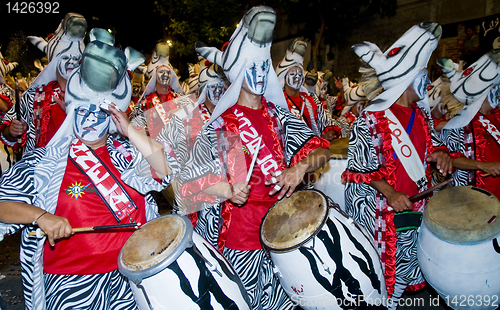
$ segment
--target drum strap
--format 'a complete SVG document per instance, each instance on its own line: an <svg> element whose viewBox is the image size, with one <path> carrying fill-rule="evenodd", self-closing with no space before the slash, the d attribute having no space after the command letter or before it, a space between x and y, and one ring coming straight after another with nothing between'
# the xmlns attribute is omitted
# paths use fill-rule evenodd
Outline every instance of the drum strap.
<svg viewBox="0 0 500 310"><path fill-rule="evenodd" d="M396 228L396 231L403 231L408 230L417 229L420 227L423 215L423 212L418 212L408 211L406 212L396 213L395 212L393 221Z"/></svg>

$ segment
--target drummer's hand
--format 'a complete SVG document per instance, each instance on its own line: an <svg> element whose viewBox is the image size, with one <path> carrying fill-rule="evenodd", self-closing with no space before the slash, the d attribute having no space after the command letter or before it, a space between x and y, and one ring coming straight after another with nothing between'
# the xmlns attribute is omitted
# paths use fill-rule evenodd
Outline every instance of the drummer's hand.
<svg viewBox="0 0 500 310"><path fill-rule="evenodd" d="M489 174L494 177L500 176L500 162L478 162L478 166L480 170L482 170L485 174Z"/></svg>
<svg viewBox="0 0 500 310"><path fill-rule="evenodd" d="M51 246L55 246L55 240L60 239L67 238L72 235L72 227L69 222L66 218L51 214L52 213L46 213L38 219L37 223L40 229L44 231Z"/></svg>
<svg viewBox="0 0 500 310"><path fill-rule="evenodd" d="M243 206L247 201L249 196L251 186L250 185L246 185L246 182L240 182L233 185L232 197L229 200L230 202L239 207Z"/></svg>
<svg viewBox="0 0 500 310"><path fill-rule="evenodd" d="M300 162L292 167L281 171L281 173L277 173L271 172L273 178L265 182L265 186L266 185L274 186L269 193L270 197L279 191L278 200L282 198L286 195L286 197L290 197L296 188L303 180L307 168L308 167L304 164Z"/></svg>
<svg viewBox="0 0 500 310"><path fill-rule="evenodd" d="M27 130L27 124L26 122L15 119L13 119L10 125L8 130L9 130L8 134L14 139L16 139L22 136ZM13 141L11 142L16 142L14 141Z"/></svg>
<svg viewBox="0 0 500 310"><path fill-rule="evenodd" d="M453 172L452 158L450 157L448 153L442 150L437 150L428 156L427 161L432 162L436 162L436 167L442 174L444 176Z"/></svg>
<svg viewBox="0 0 500 310"><path fill-rule="evenodd" d="M127 115L123 112L117 109L115 104L111 103L109 106L109 110L111 113L111 117L115 124L119 133L124 136L128 138L128 132L131 127L130 125L130 121Z"/></svg>
<svg viewBox="0 0 500 310"><path fill-rule="evenodd" d="M327 139L329 141L331 141L339 137L338 131L330 130L323 133L322 134L322 138Z"/></svg>
<svg viewBox="0 0 500 310"><path fill-rule="evenodd" d="M410 202L409 197L407 194L394 190L389 194L386 197L389 206L392 207L395 212L411 211L412 209L412 203Z"/></svg>

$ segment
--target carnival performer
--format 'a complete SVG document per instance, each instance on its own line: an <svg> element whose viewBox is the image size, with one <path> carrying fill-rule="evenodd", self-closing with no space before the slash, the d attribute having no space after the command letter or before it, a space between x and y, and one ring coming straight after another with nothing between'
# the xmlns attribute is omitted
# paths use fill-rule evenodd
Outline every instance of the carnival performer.
<svg viewBox="0 0 500 310"><path fill-rule="evenodd" d="M456 100L460 101L463 105L463 109L445 125L440 135L450 151L459 152L464 156L453 159L453 166L459 169L453 174L455 185L459 186L472 185L487 190L500 199L500 113L498 106L500 91L500 50L491 50L462 72L457 72L458 65L447 59L439 58L438 63L450 80L450 91Z"/></svg>
<svg viewBox="0 0 500 310"><path fill-rule="evenodd" d="M13 106L15 94L13 89L7 84L4 77L6 76L8 72L14 69L18 64L17 62L7 62L0 51L0 119L4 117L6 112Z"/></svg>
<svg viewBox="0 0 500 310"><path fill-rule="evenodd" d="M276 73L279 79L285 95L290 112L303 120L314 133L330 141L337 137L349 135L348 129L333 119L331 114L326 111L320 101L316 97L312 97L303 86L305 77L303 66L303 59L307 46L307 42L296 39L291 41L283 59L276 67Z"/></svg>
<svg viewBox="0 0 500 310"><path fill-rule="evenodd" d="M430 107L431 111L431 115L433 119L434 128L439 135L442 129L450 119L448 112L445 107L446 103L443 101L443 97L450 93L449 89L450 83L446 76L441 76L434 81L428 86L429 102Z"/></svg>
<svg viewBox="0 0 500 310"><path fill-rule="evenodd" d="M127 116L131 116L130 115L134 109L138 106L139 100L142 96L145 88L145 75L144 71L146 70L146 67L139 66L138 68L134 70L132 77L132 95L131 100L126 112Z"/></svg>
<svg viewBox="0 0 500 310"><path fill-rule="evenodd" d="M358 83L352 83L347 77L342 79L342 86L345 104L342 110L340 118L344 118L348 123L351 128L354 122L359 116L364 106L365 106L366 96Z"/></svg>
<svg viewBox="0 0 500 310"><path fill-rule="evenodd" d="M214 109L208 127L217 137L217 149L224 159L221 163L222 175L230 175L228 179L233 188L232 201L225 201L220 215L223 219L218 244L239 275L249 295L253 309L290 309L294 306L285 293L272 269L272 265L261 246L259 228L262 218L270 207L278 200L285 196L290 196L307 172L314 171L326 163L331 155L328 149L329 142L316 136L303 122L290 113L278 78L271 66L270 50L276 15L273 9L263 6L258 6L250 9L241 20L224 53L214 48L198 47L196 51L208 60L221 66L231 84ZM246 151L243 164L236 160L228 160L229 156L224 156L224 151L237 149L241 147ZM252 155L257 152L257 159L249 182L246 186L247 168L252 161Z"/></svg>
<svg viewBox="0 0 500 310"><path fill-rule="evenodd" d="M183 195L179 192L184 183L182 175L185 169L189 170L191 166L198 172L204 165L201 160L213 162L218 155L216 151L208 151L206 158L201 158L200 152L196 150L196 140L203 134L204 126L208 121L215 107L224 93L228 85L224 82L225 78L221 68L217 65L212 64L200 70L198 86L198 100L193 106L189 106L173 114L171 119L158 135L157 140L166 145L169 161L169 167L173 167L172 177L176 180L172 183L174 187L175 201L173 212L184 215L188 215L193 223L195 231L215 246L217 246L218 230L221 197L200 192L207 187L200 186L198 193L192 195L192 199L184 199ZM196 178L198 183L205 183L208 187L213 184L214 186L213 176ZM231 193L226 191L222 198L231 198ZM196 160L194 164L188 163L190 159ZM210 147L216 150L216 143ZM197 172L187 174L193 175ZM185 114L190 111L189 115Z"/></svg>
<svg viewBox="0 0 500 310"><path fill-rule="evenodd" d="M345 196L346 211L374 237L374 245L378 251L383 264L386 284L389 300L387 306L391 309L395 309L401 296L405 290L413 291L423 287L425 282L418 265L416 253L417 233L415 229L397 231L393 220L397 216L407 216L402 211L413 211L422 212L427 204L424 199L412 204L408 198L431 186L430 181L431 162L435 162L438 170L445 176L452 172L451 159L445 146L433 133L426 88L428 81L426 68L427 63L441 36L441 27L435 23L422 23L412 27L404 34L384 53L373 43L367 42L353 46L354 52L371 67L359 71L363 74L362 88L370 102L354 123L349 144L347 168L342 177L346 183Z"/></svg>
<svg viewBox="0 0 500 310"><path fill-rule="evenodd" d="M148 65L146 73L149 80L140 102L140 107L136 109L130 115L134 127L144 129L154 139L172 116L164 112L169 111L173 112L181 108L178 101L174 100L177 97L184 94L175 71L169 61L170 45L165 42L161 42L156 45L151 59Z"/></svg>
<svg viewBox="0 0 500 310"><path fill-rule="evenodd" d="M18 113L14 107L9 110L0 125L0 138L4 144L8 145L16 151L21 150L24 146L24 151L30 151L36 148L46 146L59 128L66 116L64 98L67 80L72 71L80 66L81 55L84 48L83 39L86 32L86 23L84 17L75 13L67 13L55 34L46 44L38 43L46 47L47 56L51 61L31 84L29 88L22 96Z"/></svg>
<svg viewBox="0 0 500 310"><path fill-rule="evenodd" d="M25 153L23 159L5 173L0 180L0 226L1 236L20 227L9 223L27 225L23 231L21 247L21 263L26 309L75 309L75 307L89 309L136 309L137 307L127 280L117 272L117 260L119 252L133 230L110 231L98 233L72 233L72 227L101 226L128 223L143 223L158 216L155 202L147 193L153 190L159 190L161 185L152 179L148 169L140 169L144 158L128 140L114 133L116 128L108 114L109 105L102 105L108 101L124 112L130 103L131 85L127 70L132 70L146 59L139 52L127 47L124 52L94 37L91 32L91 41L83 52L81 67L75 70L69 78L66 92L67 116L56 135L47 145ZM37 236L30 236L27 231L35 231L37 226ZM160 146L159 152L164 156Z"/></svg>

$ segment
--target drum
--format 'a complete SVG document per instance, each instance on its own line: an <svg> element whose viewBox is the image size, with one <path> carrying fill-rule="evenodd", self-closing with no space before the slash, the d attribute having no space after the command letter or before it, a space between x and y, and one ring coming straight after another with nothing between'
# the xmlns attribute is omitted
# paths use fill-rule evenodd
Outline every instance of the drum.
<svg viewBox="0 0 500 310"><path fill-rule="evenodd" d="M294 303L304 309L336 309L353 308L363 303L379 305L387 301L386 287L381 262L371 240L366 231L321 192L316 190L306 190L296 192L288 198L280 200L269 209L261 223L260 236L263 247L268 250L281 284Z"/></svg>
<svg viewBox="0 0 500 310"><path fill-rule="evenodd" d="M448 305L454 309L496 309L500 303L500 207L500 203L496 197L487 191L471 186L449 187L440 191L430 199L427 205L419 232L417 256L422 272L428 283L435 289Z"/></svg>
<svg viewBox="0 0 500 310"><path fill-rule="evenodd" d="M330 160L323 168L319 169L315 172L315 179L314 188L324 193L338 204L342 210L345 210L344 192L345 186L340 179L347 166L347 155L349 142L349 138L339 138L331 141L330 150L332 154Z"/></svg>
<svg viewBox="0 0 500 310"><path fill-rule="evenodd" d="M191 222L184 216L172 214L152 220L133 233L127 241L120 252L118 260L118 270L128 279L139 309L143 310L156 309L250 309L249 299L240 279L228 261L209 243L193 231Z"/></svg>

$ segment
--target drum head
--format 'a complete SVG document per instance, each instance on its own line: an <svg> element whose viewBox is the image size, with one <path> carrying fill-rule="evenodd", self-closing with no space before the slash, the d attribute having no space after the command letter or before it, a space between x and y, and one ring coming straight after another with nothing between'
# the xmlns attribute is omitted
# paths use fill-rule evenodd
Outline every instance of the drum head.
<svg viewBox="0 0 500 310"><path fill-rule="evenodd" d="M346 138L338 138L331 141L329 149L330 149L332 155L331 156L332 159L347 159L348 150L349 144L349 139L348 137Z"/></svg>
<svg viewBox="0 0 500 310"><path fill-rule="evenodd" d="M145 224L131 235L124 245L120 253L118 261L118 265L120 272L131 279L138 278L144 278L157 273L169 265L179 257L190 244L192 233L192 227L190 222L187 218L177 215L168 215L153 220Z"/></svg>
<svg viewBox="0 0 500 310"><path fill-rule="evenodd" d="M424 215L425 224L429 230L439 237L449 242L466 243L470 243L477 242L491 238L500 233L500 201L492 194L484 190L475 187L467 186L459 186L457 187L451 187L440 191L429 200Z"/></svg>
<svg viewBox="0 0 500 310"><path fill-rule="evenodd" d="M261 241L264 247L277 252L289 251L299 247L310 240L320 230L327 218L328 214L328 208L327 201L321 192L313 190L306 190L293 193L289 198L285 198L275 203L267 212L261 224L260 232Z"/></svg>

